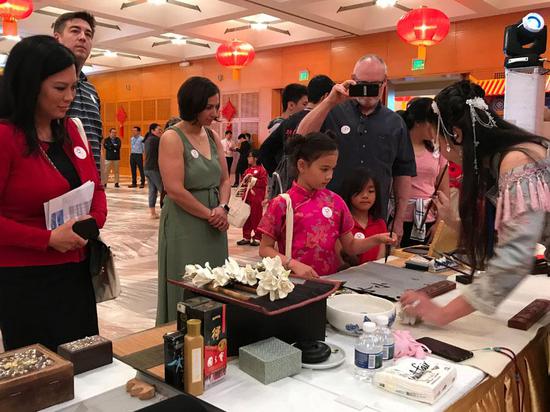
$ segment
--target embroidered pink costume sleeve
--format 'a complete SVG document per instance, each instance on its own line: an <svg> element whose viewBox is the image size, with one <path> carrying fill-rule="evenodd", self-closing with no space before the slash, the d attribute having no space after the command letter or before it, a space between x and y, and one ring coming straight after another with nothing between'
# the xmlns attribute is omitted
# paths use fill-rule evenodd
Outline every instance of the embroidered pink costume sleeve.
<svg viewBox="0 0 550 412"><path fill-rule="evenodd" d="M486 272L480 275L479 279L466 289L464 295L471 305L484 313L493 313L496 308L530 271L532 267L536 243L540 242L546 246L546 259L550 259L550 156L543 160L525 165L511 170L499 180L499 192L495 222L495 227L498 232L498 244L495 248L494 255L490 260Z"/></svg>

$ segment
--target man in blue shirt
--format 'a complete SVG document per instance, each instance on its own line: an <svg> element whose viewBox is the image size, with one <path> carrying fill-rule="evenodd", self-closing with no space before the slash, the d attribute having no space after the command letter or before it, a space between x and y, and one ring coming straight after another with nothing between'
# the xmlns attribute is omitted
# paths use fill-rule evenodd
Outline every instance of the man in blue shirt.
<svg viewBox="0 0 550 412"><path fill-rule="evenodd" d="M133 188L137 188L137 176L136 167L139 168L140 176L140 188L144 188L145 180L143 164L144 139L141 135L141 128L138 126L134 126L132 129L132 136L130 140L131 144L130 164L132 177L132 184L127 187Z"/></svg>

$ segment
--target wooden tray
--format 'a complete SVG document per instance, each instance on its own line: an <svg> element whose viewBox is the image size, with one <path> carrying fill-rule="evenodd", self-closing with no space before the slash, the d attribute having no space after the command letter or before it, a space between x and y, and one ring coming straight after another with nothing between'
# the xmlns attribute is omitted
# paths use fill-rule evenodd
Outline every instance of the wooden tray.
<svg viewBox="0 0 550 412"><path fill-rule="evenodd" d="M245 294L241 290L228 288L231 293L229 294L223 292L197 287L190 281L183 281L167 280L173 284L189 290L197 294L203 295L219 301L234 304L263 314L269 316L277 315L297 309L322 300L326 299L342 286L342 282L337 280L332 280L320 278L316 279L305 279L291 276L291 279L295 286L294 290L284 299L271 302L268 295L260 297L252 294ZM246 299L236 297L235 293L240 294L246 297Z"/></svg>

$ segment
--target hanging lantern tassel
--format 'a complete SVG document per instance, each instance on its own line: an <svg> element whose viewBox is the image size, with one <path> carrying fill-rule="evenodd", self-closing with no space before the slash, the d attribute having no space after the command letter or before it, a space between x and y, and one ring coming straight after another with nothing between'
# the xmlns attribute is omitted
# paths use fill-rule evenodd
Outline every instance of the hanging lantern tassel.
<svg viewBox="0 0 550 412"><path fill-rule="evenodd" d="M232 79L235 80L240 80L240 69L236 68L233 68L232 71Z"/></svg>
<svg viewBox="0 0 550 412"><path fill-rule="evenodd" d="M425 45L422 45L418 46L418 51L417 58L421 60L426 60L427 48Z"/></svg>
<svg viewBox="0 0 550 412"><path fill-rule="evenodd" d="M32 14L33 10L33 4L32 0L11 0L9 1L0 1L0 15L2 19L3 31L3 36L17 36L18 34L17 20L21 20L26 18Z"/></svg>
<svg viewBox="0 0 550 412"><path fill-rule="evenodd" d="M13 17L11 18L5 18L2 20L3 34L5 36L17 36L18 30L17 22Z"/></svg>

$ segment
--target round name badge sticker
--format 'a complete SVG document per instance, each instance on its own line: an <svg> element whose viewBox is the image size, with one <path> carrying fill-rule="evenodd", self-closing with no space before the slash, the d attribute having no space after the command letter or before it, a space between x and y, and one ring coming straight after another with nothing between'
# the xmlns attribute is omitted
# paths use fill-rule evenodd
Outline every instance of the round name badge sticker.
<svg viewBox="0 0 550 412"><path fill-rule="evenodd" d="M331 218L333 216L333 212L331 208L326 206L322 208L322 213L325 218Z"/></svg>
<svg viewBox="0 0 550 412"><path fill-rule="evenodd" d="M354 235L355 240L356 239L365 239L365 237L364 233L358 232Z"/></svg>
<svg viewBox="0 0 550 412"><path fill-rule="evenodd" d="M347 125L345 125L341 127L341 133L345 135L349 134L351 130L351 128Z"/></svg>
<svg viewBox="0 0 550 412"><path fill-rule="evenodd" d="M199 154L197 150L196 149L192 149L191 152L192 157L196 159L199 157Z"/></svg>
<svg viewBox="0 0 550 412"><path fill-rule="evenodd" d="M74 153L76 157L82 160L86 158L87 156L86 150L83 148L79 146L76 146L74 149Z"/></svg>

